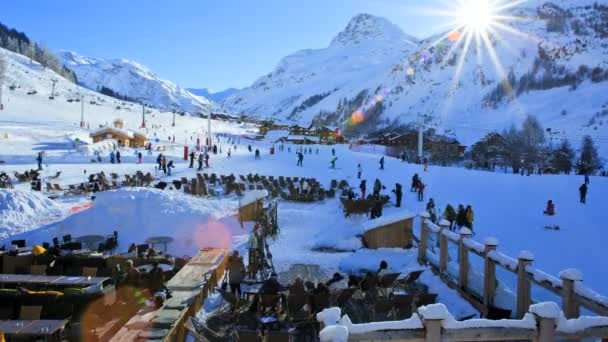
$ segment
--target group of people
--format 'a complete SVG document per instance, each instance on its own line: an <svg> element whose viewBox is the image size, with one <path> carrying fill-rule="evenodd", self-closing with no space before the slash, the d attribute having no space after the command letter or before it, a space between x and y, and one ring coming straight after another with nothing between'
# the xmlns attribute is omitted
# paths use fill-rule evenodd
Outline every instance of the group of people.
<svg viewBox="0 0 608 342"><path fill-rule="evenodd" d="M165 175L171 176L171 171L174 167L173 159L167 162L167 158L161 153L157 157L156 161L158 165L157 170L162 170Z"/></svg>
<svg viewBox="0 0 608 342"><path fill-rule="evenodd" d="M465 206L461 204L458 205L458 211L454 210L453 206L451 204L447 204L442 217L450 223L449 229L452 230L465 227L473 231L474 212L470 204L465 207ZM435 205L432 199L427 204L427 211L431 210L433 212L435 212ZM433 215L430 211L429 213L429 214Z"/></svg>

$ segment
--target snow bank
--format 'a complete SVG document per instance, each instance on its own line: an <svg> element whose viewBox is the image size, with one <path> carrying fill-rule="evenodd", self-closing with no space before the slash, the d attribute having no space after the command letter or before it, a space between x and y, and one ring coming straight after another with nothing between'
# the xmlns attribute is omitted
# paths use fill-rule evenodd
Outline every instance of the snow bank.
<svg viewBox="0 0 608 342"><path fill-rule="evenodd" d="M425 319L442 320L442 328L449 329L483 328L495 327L518 328L536 330L536 321L533 315L527 313L522 320L511 320L507 319L497 320L477 319L473 319L462 321L455 320L444 305L440 303L438 303L420 307L418 310L419 314Z"/></svg>
<svg viewBox="0 0 608 342"><path fill-rule="evenodd" d="M235 214L237 210L237 202L229 199L216 200L193 197L177 191L164 191L147 188L126 188L98 193L91 209L75 214L47 229L42 229L25 234L23 236L33 243L48 241L53 237L69 233L75 237L83 235L109 235L116 229L119 234L119 244L117 252L126 252L130 243L143 243L146 238L157 236L171 236L175 240L168 244L168 253L176 255L191 255L203 247L229 247L232 243L232 235L243 234Z"/></svg>
<svg viewBox="0 0 608 342"><path fill-rule="evenodd" d="M333 325L337 324L340 319L341 313L341 309L337 307L333 307L331 308L327 308L320 312L316 315L317 321L322 322L325 326Z"/></svg>
<svg viewBox="0 0 608 342"><path fill-rule="evenodd" d="M368 271L376 271L379 267L380 262L383 260L387 261L389 272L393 272L406 271L414 269L420 269L417 259L417 250L413 249L409 250L394 248L382 248L384 249L372 250L362 249L357 251L350 256L341 260L339 266L340 271L349 274L362 274Z"/></svg>
<svg viewBox="0 0 608 342"><path fill-rule="evenodd" d="M385 215L377 219L370 220L364 223L363 224L363 229L366 231L394 223L405 220L414 218L417 215L408 211L402 211L397 213L389 215Z"/></svg>
<svg viewBox="0 0 608 342"><path fill-rule="evenodd" d="M20 233L39 226L62 218L69 213L68 207L47 198L39 192L16 190L0 189L0 238L6 238L14 234Z"/></svg>
<svg viewBox="0 0 608 342"><path fill-rule="evenodd" d="M266 190L251 190L243 193L243 195L240 200L240 204L241 206L245 206L254 202L260 199L264 199L264 198L268 197L268 191Z"/></svg>
<svg viewBox="0 0 608 342"><path fill-rule="evenodd" d="M531 305L529 311L537 316L545 318L554 319L557 321L556 331L564 333L577 333L593 327L608 326L608 317L588 316L584 316L574 319L566 319L559 306L554 302L545 302Z"/></svg>
<svg viewBox="0 0 608 342"><path fill-rule="evenodd" d="M331 326L327 326L323 329L321 331L319 335L321 342L348 342L348 332L347 328L342 326L333 325Z"/></svg>

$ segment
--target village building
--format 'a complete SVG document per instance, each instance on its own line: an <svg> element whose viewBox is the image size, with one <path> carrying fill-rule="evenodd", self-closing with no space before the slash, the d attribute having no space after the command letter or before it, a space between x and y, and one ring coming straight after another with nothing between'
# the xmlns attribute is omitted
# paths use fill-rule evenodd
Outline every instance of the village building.
<svg viewBox="0 0 608 342"><path fill-rule="evenodd" d="M93 131L90 135L93 140L93 143L97 143L106 140L114 139L118 142L119 146L126 147L137 147L141 148L146 146L149 141L148 137L144 134L123 128L125 123L122 119L118 119L113 122L113 127L106 126Z"/></svg>

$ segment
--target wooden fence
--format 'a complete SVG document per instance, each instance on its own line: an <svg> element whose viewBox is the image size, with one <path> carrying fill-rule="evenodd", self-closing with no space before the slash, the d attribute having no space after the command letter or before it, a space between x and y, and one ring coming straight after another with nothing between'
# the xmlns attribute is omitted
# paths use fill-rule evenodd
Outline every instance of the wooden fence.
<svg viewBox="0 0 608 342"><path fill-rule="evenodd" d="M532 285L539 286L562 298L562 308L566 318L576 318L580 316L580 308L582 307L600 316L608 316L608 298L600 295L582 284L582 275L579 271L572 269L561 271L558 278L533 267L533 255L528 252L523 252L515 259L497 251L498 244L496 239L489 238L482 244L471 238L471 231L465 228L458 233L450 231L447 221L442 221L440 225L433 224L425 215L421 215L420 236L414 236L418 243L418 263L431 265L433 269L449 286L458 290L460 294L486 316L494 304L497 285L496 276L496 269L497 265L516 275L517 279L516 300L516 317L521 318L526 314L532 302L531 289ZM471 269L469 258L470 252L484 259L483 276L483 290L481 294L470 287L468 275ZM449 262L456 262L458 266L457 277L448 273L448 241L455 243L458 251L458 258ZM438 247L429 245L431 240L438 242Z"/></svg>

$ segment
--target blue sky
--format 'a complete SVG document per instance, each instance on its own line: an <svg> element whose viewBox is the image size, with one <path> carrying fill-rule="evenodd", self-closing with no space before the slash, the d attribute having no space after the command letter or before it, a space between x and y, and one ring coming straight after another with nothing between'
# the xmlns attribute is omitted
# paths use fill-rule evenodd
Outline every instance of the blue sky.
<svg viewBox="0 0 608 342"><path fill-rule="evenodd" d="M172 1L116 0L93 1L73 0L30 0L5 3L0 12L0 22L23 31L35 40L44 42L52 49L71 50L86 56L101 58L127 58L145 65L160 76L185 87L207 87L218 90L233 86L240 87L249 85L258 77L271 71L281 57L301 49L325 47L336 34L344 28L352 16L359 13L368 13L386 17L398 25L407 33L420 38L438 32L443 18L431 15L419 8L445 8L439 0L308 0L304 1L278 0L176 0Z"/></svg>

